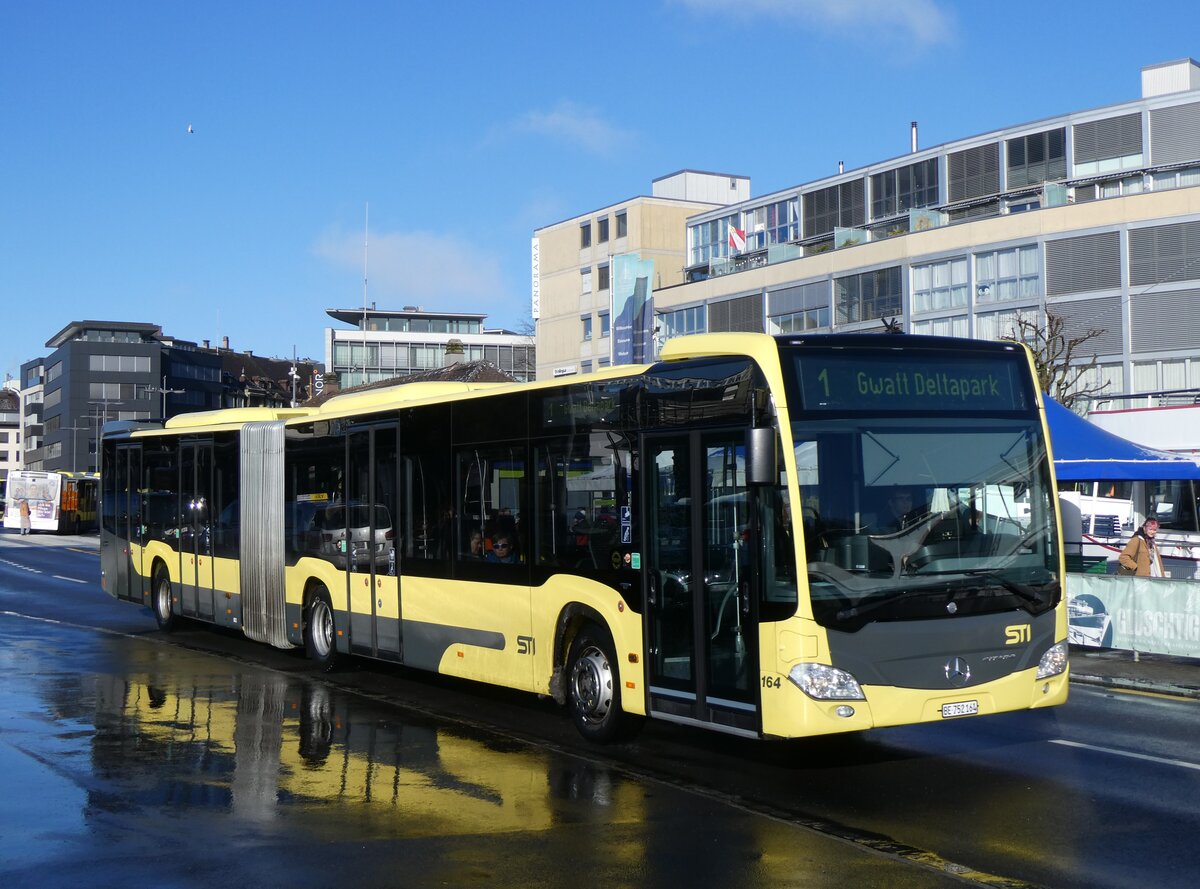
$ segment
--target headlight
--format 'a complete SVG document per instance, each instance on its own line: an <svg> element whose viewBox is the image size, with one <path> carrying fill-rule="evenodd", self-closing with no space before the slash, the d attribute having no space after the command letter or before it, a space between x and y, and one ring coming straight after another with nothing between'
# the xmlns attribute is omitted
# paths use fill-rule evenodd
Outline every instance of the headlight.
<svg viewBox="0 0 1200 889"><path fill-rule="evenodd" d="M789 673L789 680L810 697L816 700L866 700L858 681L849 673L828 665L809 663L795 665Z"/></svg>
<svg viewBox="0 0 1200 889"><path fill-rule="evenodd" d="M1068 645L1067 641L1061 641L1050 648L1043 654L1039 662L1036 678L1041 679L1047 678L1061 674L1066 670L1068 663Z"/></svg>

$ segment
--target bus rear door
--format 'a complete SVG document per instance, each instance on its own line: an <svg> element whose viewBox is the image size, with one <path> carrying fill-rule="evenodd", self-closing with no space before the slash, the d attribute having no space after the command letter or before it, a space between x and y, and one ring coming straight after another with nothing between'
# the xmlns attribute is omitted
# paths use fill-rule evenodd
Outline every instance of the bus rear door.
<svg viewBox="0 0 1200 889"><path fill-rule="evenodd" d="M143 542L141 513L142 451L139 443L115 445L113 478L105 481L105 490L113 499L113 505L106 507L113 519L114 538L106 542L102 535L102 547L107 550L111 547L111 559L104 558L105 565L111 565L115 575L110 581L112 593L118 598L140 603L144 602L144 594L149 588L149 579L143 577L135 568L134 547L140 547Z"/></svg>

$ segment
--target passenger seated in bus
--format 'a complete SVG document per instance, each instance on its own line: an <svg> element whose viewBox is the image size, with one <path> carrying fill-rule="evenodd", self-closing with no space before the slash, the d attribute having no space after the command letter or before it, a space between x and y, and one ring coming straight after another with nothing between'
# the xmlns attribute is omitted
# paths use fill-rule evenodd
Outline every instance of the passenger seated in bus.
<svg viewBox="0 0 1200 889"><path fill-rule="evenodd" d="M494 537L491 551L487 553L486 561L494 563L517 564L519 560L508 535L501 533Z"/></svg>
<svg viewBox="0 0 1200 889"><path fill-rule="evenodd" d="M468 547L463 557L467 559L482 560L484 557L484 539L481 531L477 529L470 531Z"/></svg>

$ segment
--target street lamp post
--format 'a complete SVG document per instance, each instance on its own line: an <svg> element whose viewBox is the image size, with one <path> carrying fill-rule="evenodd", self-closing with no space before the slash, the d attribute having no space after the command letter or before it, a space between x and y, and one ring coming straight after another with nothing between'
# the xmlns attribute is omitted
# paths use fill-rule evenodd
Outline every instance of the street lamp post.
<svg viewBox="0 0 1200 889"><path fill-rule="evenodd" d="M73 425L68 427L60 427L65 431L70 431L72 440L71 444L72 458L72 474L77 473L77 431L90 431L91 426L81 426Z"/></svg>
<svg viewBox="0 0 1200 889"><path fill-rule="evenodd" d="M101 401L88 401L89 409L93 406L103 409L101 414L100 410L93 414L89 411L89 419L95 422L95 434L94 438L95 442L96 466L97 472L99 468L99 440L101 436L102 428L107 421L107 412L109 406L122 406L126 403L122 401L110 401L105 399Z"/></svg>

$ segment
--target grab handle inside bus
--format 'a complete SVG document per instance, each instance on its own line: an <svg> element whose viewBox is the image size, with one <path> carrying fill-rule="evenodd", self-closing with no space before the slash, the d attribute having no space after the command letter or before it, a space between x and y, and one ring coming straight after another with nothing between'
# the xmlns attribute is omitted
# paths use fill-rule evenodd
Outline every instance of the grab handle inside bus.
<svg viewBox="0 0 1200 889"><path fill-rule="evenodd" d="M746 443L746 482L751 485L770 485L778 483L778 473L776 444L777 438L773 427L753 427L747 430Z"/></svg>

